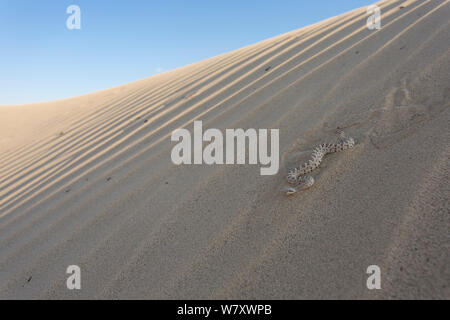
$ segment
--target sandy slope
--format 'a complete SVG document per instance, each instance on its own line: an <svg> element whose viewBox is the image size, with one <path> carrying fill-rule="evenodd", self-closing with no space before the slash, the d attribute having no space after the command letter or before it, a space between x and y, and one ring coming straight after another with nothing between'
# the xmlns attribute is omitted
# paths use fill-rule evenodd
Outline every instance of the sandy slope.
<svg viewBox="0 0 450 320"><path fill-rule="evenodd" d="M110 90L61 101L26 106L0 107L0 298L445 298L449 299L449 211L450 1L441 0L381 1L383 28L379 31L367 30L365 8L223 55L187 67ZM192 129L193 120L202 120L206 128L280 128L281 171L277 176L259 176L259 166L177 166L170 162L170 132L183 126ZM287 199L280 191L285 185L285 172L318 143L335 141L338 126L359 141L354 151L328 156L316 176L318 181L312 189ZM365 288L367 266L377 263L382 269L382 290L374 292ZM66 290L66 268L73 263L82 268L82 291Z"/></svg>

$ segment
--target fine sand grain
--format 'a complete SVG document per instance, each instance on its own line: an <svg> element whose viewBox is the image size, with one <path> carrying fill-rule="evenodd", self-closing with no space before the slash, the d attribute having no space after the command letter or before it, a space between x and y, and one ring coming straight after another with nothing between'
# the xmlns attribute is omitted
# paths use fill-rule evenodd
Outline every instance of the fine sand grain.
<svg viewBox="0 0 450 320"><path fill-rule="evenodd" d="M195 64L120 87L66 100L22 106L0 106L0 298L66 299L96 298L283 299L321 298L356 299L405 298L450 298L449 236L450 152L450 0L412 0L408 1L382 1L382 30L368 30L366 8L361 8L307 27ZM281 169L277 176L260 176L258 166L174 166L171 161L171 131L184 127L192 130L194 120L202 120L204 128L280 128ZM318 171L314 187L290 197L283 195L287 170L308 158L314 146L335 140L340 129L359 142L351 152L329 155ZM69 291L66 287L68 265L79 265L82 273L82 291ZM382 272L382 290L368 291L366 270L369 265L379 265Z"/></svg>

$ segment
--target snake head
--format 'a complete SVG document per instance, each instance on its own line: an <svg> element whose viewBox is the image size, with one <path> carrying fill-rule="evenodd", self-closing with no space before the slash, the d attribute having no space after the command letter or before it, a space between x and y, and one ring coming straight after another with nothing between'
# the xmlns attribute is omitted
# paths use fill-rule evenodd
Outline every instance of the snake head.
<svg viewBox="0 0 450 320"><path fill-rule="evenodd" d="M298 192L297 188L293 187L285 187L283 190L284 193L288 196L292 195Z"/></svg>
<svg viewBox="0 0 450 320"><path fill-rule="evenodd" d="M289 196L299 192L302 191L306 190L312 187L315 182L314 178L311 176L302 176L297 179L297 183L296 186L286 187L283 190L284 193Z"/></svg>

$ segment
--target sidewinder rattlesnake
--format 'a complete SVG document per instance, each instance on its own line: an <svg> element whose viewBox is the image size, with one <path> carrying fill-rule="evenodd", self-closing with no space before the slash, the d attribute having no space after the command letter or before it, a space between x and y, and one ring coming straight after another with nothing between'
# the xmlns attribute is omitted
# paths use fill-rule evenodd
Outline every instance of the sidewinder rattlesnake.
<svg viewBox="0 0 450 320"><path fill-rule="evenodd" d="M296 193L307 189L311 187L315 182L314 177L306 175L318 168L327 154L344 151L345 150L353 149L356 143L353 138L346 138L341 140L341 142L337 143L327 144L323 144L314 149L312 155L312 159L307 162L299 167L293 169L289 171L287 178L288 182L291 186L284 189L284 190L287 195L291 195Z"/></svg>

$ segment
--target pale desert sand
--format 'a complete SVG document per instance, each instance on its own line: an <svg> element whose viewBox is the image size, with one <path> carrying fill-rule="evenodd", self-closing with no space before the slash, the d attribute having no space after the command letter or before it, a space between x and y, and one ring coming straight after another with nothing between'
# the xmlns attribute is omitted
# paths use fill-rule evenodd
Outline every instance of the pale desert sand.
<svg viewBox="0 0 450 320"><path fill-rule="evenodd" d="M196 64L113 89L61 101L22 106L0 106L0 298L65 299L95 298L284 299L322 298L355 299L404 298L450 298L449 238L450 0L381 1L382 30L366 29L366 7ZM194 120L202 120L205 128L280 128L281 169L276 176L260 176L259 166L174 166L170 160L172 131L183 126L192 131ZM317 182L311 189L287 198L283 193L286 171L320 143L335 141L339 127L359 142L353 151L329 155L315 175ZM81 266L82 291L69 291L66 287L66 268L70 265ZM369 291L366 287L368 265L379 265L382 272L382 290Z"/></svg>

